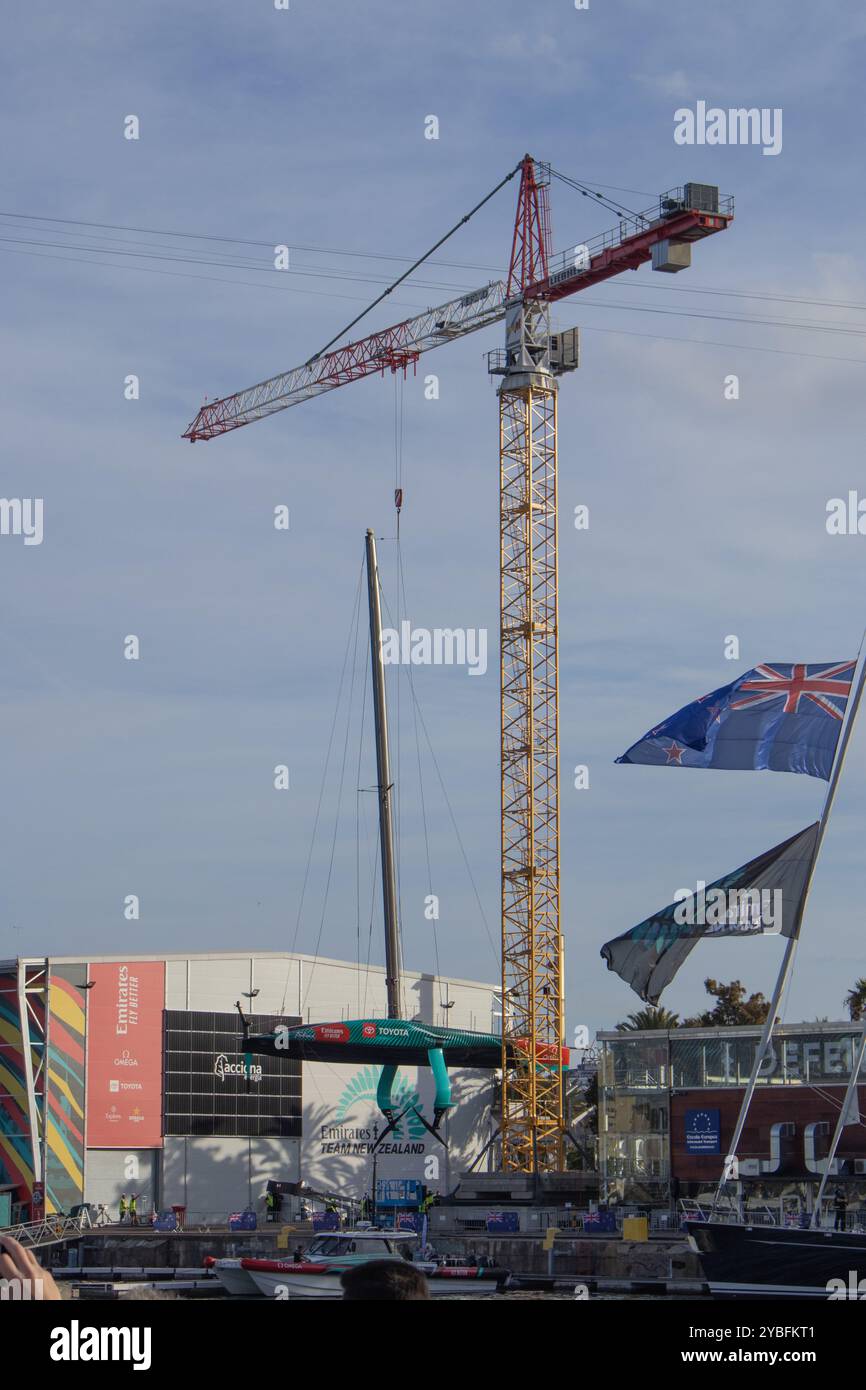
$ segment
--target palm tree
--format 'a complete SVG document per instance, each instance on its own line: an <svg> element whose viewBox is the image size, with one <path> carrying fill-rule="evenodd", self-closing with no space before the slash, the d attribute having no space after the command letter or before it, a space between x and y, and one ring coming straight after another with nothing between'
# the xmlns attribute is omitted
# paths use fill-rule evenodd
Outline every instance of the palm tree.
<svg viewBox="0 0 866 1390"><path fill-rule="evenodd" d="M650 1030L665 1030L677 1028L679 1024L679 1015L669 1011L662 1006L651 1006L639 1010L628 1016L627 1020L617 1024L617 1031L624 1032Z"/></svg>
<svg viewBox="0 0 866 1390"><path fill-rule="evenodd" d="M844 1003L848 1010L851 1021L858 1022L863 1021L866 1010L866 978L861 977L857 980L846 996Z"/></svg>

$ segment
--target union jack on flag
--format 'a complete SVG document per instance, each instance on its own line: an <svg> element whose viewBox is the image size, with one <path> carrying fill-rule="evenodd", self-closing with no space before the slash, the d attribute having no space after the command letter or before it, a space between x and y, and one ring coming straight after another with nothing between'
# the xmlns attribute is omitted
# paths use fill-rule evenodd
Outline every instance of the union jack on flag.
<svg viewBox="0 0 866 1390"><path fill-rule="evenodd" d="M810 701L831 718L842 721L854 674L855 662L851 661L828 666L824 664L764 664L754 668L750 679L744 679L740 687L740 692L750 692L731 702L731 709L743 709L784 698L784 713L799 713L802 702Z"/></svg>
<svg viewBox="0 0 866 1390"><path fill-rule="evenodd" d="M723 687L695 701L653 728L616 761L620 762L687 767L787 771L829 778L854 676L856 660L819 663L764 662Z"/></svg>

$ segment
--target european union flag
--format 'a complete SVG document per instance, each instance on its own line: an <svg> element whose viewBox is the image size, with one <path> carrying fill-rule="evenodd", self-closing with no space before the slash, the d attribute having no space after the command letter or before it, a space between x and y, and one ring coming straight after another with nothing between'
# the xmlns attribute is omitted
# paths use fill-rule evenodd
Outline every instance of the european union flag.
<svg viewBox="0 0 866 1390"><path fill-rule="evenodd" d="M784 771L829 778L857 660L826 663L766 663L748 671L732 683L698 699L652 729L615 761L619 763Z"/></svg>

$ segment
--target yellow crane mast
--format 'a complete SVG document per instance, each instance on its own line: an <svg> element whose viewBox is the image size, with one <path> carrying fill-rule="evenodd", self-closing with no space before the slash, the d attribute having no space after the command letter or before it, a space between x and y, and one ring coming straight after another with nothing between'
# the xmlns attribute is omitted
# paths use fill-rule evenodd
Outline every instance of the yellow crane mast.
<svg viewBox="0 0 866 1390"><path fill-rule="evenodd" d="M365 376L414 367L423 352L505 319L505 347L488 354L488 371L503 377L498 391L500 420L500 544L502 1059L500 1138L503 1168L531 1173L564 1167L564 956L560 914L560 788L558 742L557 447L557 376L578 367L577 329L550 333L551 304L651 261L653 270L676 274L690 265L692 244L727 228L733 219L733 198L720 199L717 186L689 183L660 195L656 206L634 213L560 173L556 177L618 213L618 226L551 258L548 195L551 170L527 155L478 204L374 301L373 309L519 172L520 186L508 276L357 341L332 347L367 311L305 363L233 395L203 404L184 436L192 441L211 439Z"/></svg>

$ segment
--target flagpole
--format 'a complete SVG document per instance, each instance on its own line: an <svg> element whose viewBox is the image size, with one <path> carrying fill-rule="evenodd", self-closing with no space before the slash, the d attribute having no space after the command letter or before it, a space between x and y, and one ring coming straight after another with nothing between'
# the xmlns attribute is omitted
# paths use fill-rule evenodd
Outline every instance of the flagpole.
<svg viewBox="0 0 866 1390"><path fill-rule="evenodd" d="M730 1160L735 1159L760 1071L772 1037L777 1011L790 976L806 905L818 857L836 794L851 734L866 680L866 662L862 658L865 633L858 651L860 671L854 694L849 702L846 719L831 772L830 782L821 815L815 842L792 934L788 940L752 1069L710 1212L712 1217L726 1181Z"/></svg>
<svg viewBox="0 0 866 1390"><path fill-rule="evenodd" d="M820 1214L821 1204L843 1129L849 1122L848 1116L852 1098L855 1095L861 1066L866 1048L866 1017L864 1017L859 1043L852 1061L851 1074L837 1123L817 1194L810 1224L812 1228L820 1227Z"/></svg>

